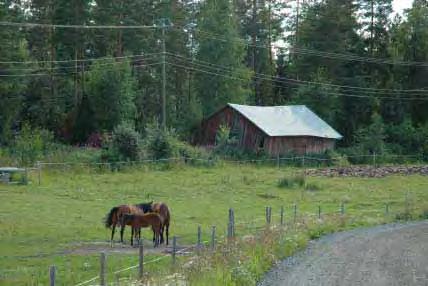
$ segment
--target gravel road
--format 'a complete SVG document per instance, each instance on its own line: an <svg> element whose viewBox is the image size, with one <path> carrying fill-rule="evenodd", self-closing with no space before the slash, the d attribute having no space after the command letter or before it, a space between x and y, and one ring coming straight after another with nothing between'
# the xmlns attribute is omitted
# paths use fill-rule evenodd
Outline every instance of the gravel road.
<svg viewBox="0 0 428 286"><path fill-rule="evenodd" d="M342 286L355 285L379 286L388 285L407 286L405 285L428 286L428 220L405 224L393 224L364 229L360 229L329 235L310 243L306 250L281 262L270 271L258 285L262 286L273 285L296 285L303 286L338 285Z"/></svg>

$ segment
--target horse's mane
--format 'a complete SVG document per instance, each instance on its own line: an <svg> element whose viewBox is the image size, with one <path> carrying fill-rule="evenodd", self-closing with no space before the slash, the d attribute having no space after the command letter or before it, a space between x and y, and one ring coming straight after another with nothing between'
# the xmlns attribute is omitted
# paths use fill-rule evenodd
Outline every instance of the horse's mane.
<svg viewBox="0 0 428 286"><path fill-rule="evenodd" d="M144 213L151 212L153 211L152 208L153 201L146 203L142 203L135 205L142 210L143 210Z"/></svg>

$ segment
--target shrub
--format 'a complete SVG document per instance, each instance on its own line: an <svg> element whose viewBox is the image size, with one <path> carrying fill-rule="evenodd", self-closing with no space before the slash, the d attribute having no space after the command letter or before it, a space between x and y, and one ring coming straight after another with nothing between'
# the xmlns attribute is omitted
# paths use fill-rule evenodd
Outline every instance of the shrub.
<svg viewBox="0 0 428 286"><path fill-rule="evenodd" d="M220 125L219 129L217 131L216 138L215 147L214 151L218 154L224 155L227 156L232 156L235 154L241 152L236 149L237 140L236 138L232 133L230 128L226 125Z"/></svg>
<svg viewBox="0 0 428 286"><path fill-rule="evenodd" d="M129 124L121 124L116 127L113 132L111 137L105 136L103 140L103 151L100 158L104 161L114 162L117 161L134 161L139 160L140 156L140 134L133 129Z"/></svg>
<svg viewBox="0 0 428 286"><path fill-rule="evenodd" d="M40 160L46 153L47 155L53 144L53 136L51 132L37 128L32 130L28 124L24 124L21 129L19 134L15 140L15 145L11 149L11 153L15 155L18 159L19 164L23 166L27 166L35 163L36 160Z"/></svg>
<svg viewBox="0 0 428 286"><path fill-rule="evenodd" d="M173 145L177 150L173 152L184 159L185 163L188 163L196 165L202 165L206 166L207 165L212 166L218 159L210 152L202 148L192 146L185 142L178 141Z"/></svg>
<svg viewBox="0 0 428 286"><path fill-rule="evenodd" d="M121 124L114 129L112 137L112 142L113 148L117 150L120 156L125 159L134 160L139 160L139 154L140 150L139 148L140 134L131 127L125 124Z"/></svg>
<svg viewBox="0 0 428 286"><path fill-rule="evenodd" d="M152 123L148 124L145 130L146 135L144 144L145 150L152 159L164 159L173 157L175 152L175 146L179 143L175 133L174 129L164 129L160 127L158 123Z"/></svg>

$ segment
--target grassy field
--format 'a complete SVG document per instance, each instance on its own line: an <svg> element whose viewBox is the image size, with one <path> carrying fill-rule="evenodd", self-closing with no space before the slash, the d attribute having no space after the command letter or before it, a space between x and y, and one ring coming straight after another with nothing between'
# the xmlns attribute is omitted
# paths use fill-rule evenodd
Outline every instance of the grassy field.
<svg viewBox="0 0 428 286"><path fill-rule="evenodd" d="M48 267L53 264L57 266L59 285L73 285L98 274L98 253L65 254L81 244L108 243L110 231L103 226L102 220L112 206L127 203L138 203L152 200L166 202L171 208L172 216L171 235L179 235L179 244L189 245L195 242L197 225L202 226L204 240L208 239L211 226L216 224L219 236L225 233L229 206L234 208L236 224L248 226L237 230L237 235L244 235L256 221L263 223L265 206L272 206L274 216L273 221L278 221L280 206L285 206L287 220L291 219L293 203L297 205L298 214L306 213L317 214L319 204L323 213L335 213L339 211L341 202L345 203L346 215L359 218L353 226L385 222L385 203L389 204L391 214L403 213L406 208L417 214L428 210L428 178L420 176L395 176L377 179L369 178L330 178L310 177L306 179L307 190L303 187L278 187L278 181L299 171L289 168L280 169L263 166L239 166L226 164L208 168L180 166L151 168L136 167L118 172L97 171L86 169L67 169L45 170L42 175L42 184L38 187L36 174L32 174L32 183L26 186L10 185L0 185L0 285L46 285L48 280ZM137 263L137 256L117 253L108 255L109 281L113 280L112 272ZM146 266L146 271L158 273L170 268L170 259L163 260ZM136 275L134 270L122 275ZM128 230L124 236L128 240L130 235Z"/></svg>

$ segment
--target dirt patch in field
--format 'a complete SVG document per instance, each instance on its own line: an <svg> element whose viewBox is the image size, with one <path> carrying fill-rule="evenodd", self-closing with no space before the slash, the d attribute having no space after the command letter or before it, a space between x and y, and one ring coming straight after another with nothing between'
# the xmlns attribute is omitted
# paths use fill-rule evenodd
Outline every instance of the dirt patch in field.
<svg viewBox="0 0 428 286"><path fill-rule="evenodd" d="M286 259L273 268L258 285L262 286L289 285L322 286L332 285L351 286L376 286L405 285L424 286L428 285L428 220L420 222L405 224L393 224L364 229L359 229L330 235L316 241L311 242L306 250L292 257Z"/></svg>
<svg viewBox="0 0 428 286"><path fill-rule="evenodd" d="M419 166L384 166L380 167L366 166L335 167L318 169L310 169L306 170L306 175L315 176L342 177L376 177L374 178L384 177L390 175L412 175L416 174L428 176L428 165Z"/></svg>

